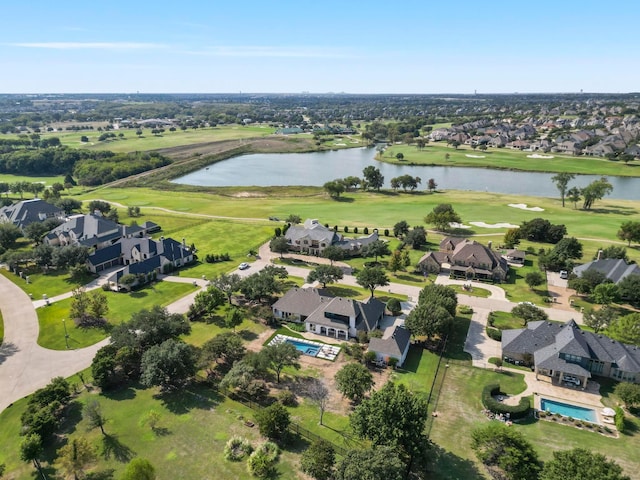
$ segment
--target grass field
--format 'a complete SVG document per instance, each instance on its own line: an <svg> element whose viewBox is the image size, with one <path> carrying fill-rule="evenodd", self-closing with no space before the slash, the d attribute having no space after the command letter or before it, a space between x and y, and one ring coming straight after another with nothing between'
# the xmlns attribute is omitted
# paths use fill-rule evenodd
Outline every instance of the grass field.
<svg viewBox="0 0 640 480"><path fill-rule="evenodd" d="M51 304L47 307L42 307L37 310L40 327L38 344L46 348L57 350L66 350L64 325L61 319L66 319L69 345L72 349L85 347L93 344L107 337L108 333L107 329L93 328L84 329L76 327L74 323L68 316L72 299L65 299ZM129 293L106 292L109 306L107 317L111 325L116 325L130 318L133 313L143 309L148 309L155 305L166 306L194 290L191 284L167 282L158 282L153 287L146 287L140 290Z"/></svg>
<svg viewBox="0 0 640 480"><path fill-rule="evenodd" d="M0 269L0 274L8 278L28 294L32 295L34 300L41 299L43 294L46 294L49 298L72 290L82 284L86 284L95 277L89 273L80 281L72 280L67 271L50 271L46 274L35 267L26 270L24 274L29 276L29 283L24 279L4 269Z"/></svg>
<svg viewBox="0 0 640 480"><path fill-rule="evenodd" d="M628 163L611 161L604 158L583 156L576 157L554 153L549 153L555 158L527 158L533 153L503 148L490 148L485 151L473 150L468 146L461 146L457 149L446 146L445 142L428 144L423 150L419 150L415 145L394 145L386 149L381 160L391 163L403 164L481 167L542 172L566 172L580 174L627 176L640 176L640 162L636 160ZM397 153L402 153L405 158L401 161L396 159ZM486 158L473 158L466 155L484 156ZM445 158L448 153L450 158Z"/></svg>

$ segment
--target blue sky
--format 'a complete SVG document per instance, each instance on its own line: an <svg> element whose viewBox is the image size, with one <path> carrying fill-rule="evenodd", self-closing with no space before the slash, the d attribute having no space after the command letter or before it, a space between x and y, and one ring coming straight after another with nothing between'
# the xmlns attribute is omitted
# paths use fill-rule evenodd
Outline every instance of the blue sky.
<svg viewBox="0 0 640 480"><path fill-rule="evenodd" d="M627 92L640 90L640 37L636 33L640 2L618 2L610 9L602 1L578 0L521 2L497 0L490 2L468 1L333 1L309 2L282 0L276 2L254 1L120 1L91 2L30 0L2 5L0 17L0 93L84 92L231 92L468 93L557 92Z"/></svg>

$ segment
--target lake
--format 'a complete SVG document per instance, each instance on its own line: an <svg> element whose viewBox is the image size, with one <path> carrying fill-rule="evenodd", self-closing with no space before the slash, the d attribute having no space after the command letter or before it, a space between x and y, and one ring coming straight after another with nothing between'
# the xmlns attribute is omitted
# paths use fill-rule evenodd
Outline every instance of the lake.
<svg viewBox="0 0 640 480"><path fill-rule="evenodd" d="M546 197L558 197L558 191L550 178L555 174L462 167L398 165L375 161L375 148L356 148L335 151L276 154L252 154L233 157L173 180L174 183L202 186L321 186L327 181L348 176L362 177L362 171L366 166L373 165L379 168L385 179L385 187L389 188L391 178L407 174L422 178L421 189L426 189L427 179L434 178L440 190L469 190ZM608 198L640 200L640 178L626 177L607 177L615 189ZM582 187L601 177L592 175L580 175L569 185Z"/></svg>

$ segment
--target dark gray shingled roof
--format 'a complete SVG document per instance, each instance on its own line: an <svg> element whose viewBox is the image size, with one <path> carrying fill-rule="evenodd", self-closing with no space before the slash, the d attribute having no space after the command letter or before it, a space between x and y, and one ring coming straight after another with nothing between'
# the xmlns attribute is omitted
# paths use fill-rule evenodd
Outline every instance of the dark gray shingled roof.
<svg viewBox="0 0 640 480"><path fill-rule="evenodd" d="M406 328L399 326L394 326L391 335L385 338L371 338L368 349L375 352L391 354L401 356L404 352L410 342L411 334Z"/></svg>
<svg viewBox="0 0 640 480"><path fill-rule="evenodd" d="M627 276L633 274L640 275L640 267L636 264L628 264L622 259L602 259L583 264L574 268L574 273L580 278L585 271L594 270L603 273L606 277L614 283L618 283Z"/></svg>

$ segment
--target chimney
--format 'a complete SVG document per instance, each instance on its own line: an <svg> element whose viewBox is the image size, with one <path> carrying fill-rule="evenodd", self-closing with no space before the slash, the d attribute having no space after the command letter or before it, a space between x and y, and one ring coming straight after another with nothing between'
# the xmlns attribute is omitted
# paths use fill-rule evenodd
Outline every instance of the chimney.
<svg viewBox="0 0 640 480"><path fill-rule="evenodd" d="M491 249L492 247L492 241L488 241L488 248Z"/></svg>
<svg viewBox="0 0 640 480"><path fill-rule="evenodd" d="M185 249L186 247L186 241L184 237L182 239L182 245Z"/></svg>
<svg viewBox="0 0 640 480"><path fill-rule="evenodd" d="M599 251L598 249L597 256L596 260L601 260L603 251L600 249Z"/></svg>

